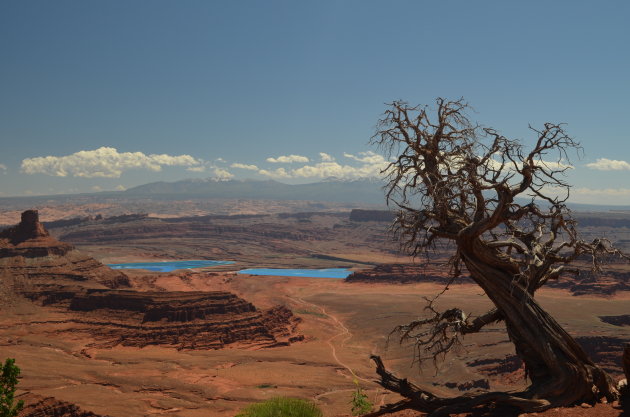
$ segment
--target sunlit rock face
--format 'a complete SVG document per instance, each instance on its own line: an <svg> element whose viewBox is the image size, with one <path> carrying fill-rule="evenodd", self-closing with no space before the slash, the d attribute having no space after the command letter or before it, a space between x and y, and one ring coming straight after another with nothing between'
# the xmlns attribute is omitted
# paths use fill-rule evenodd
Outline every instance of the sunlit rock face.
<svg viewBox="0 0 630 417"><path fill-rule="evenodd" d="M286 345L304 338L294 332L299 321L287 307L280 306L264 311L258 310L255 306L232 293L223 291L203 292L143 292L116 290L90 290L81 294L76 294L70 303L69 309L80 313L82 322L91 324L89 329L100 347L111 347L117 345L144 347L150 345L170 346L179 349L218 349L231 345L242 345L250 347L266 347Z"/></svg>
<svg viewBox="0 0 630 417"><path fill-rule="evenodd" d="M378 265L372 268L354 272L345 279L346 282L376 282L398 284L429 282L443 284L448 282L450 277L448 271L443 268L440 263L435 262L426 264L386 264ZM467 274L457 279L456 283L470 283L471 281Z"/></svg>
<svg viewBox="0 0 630 417"><path fill-rule="evenodd" d="M40 222L37 210L29 210L22 213L21 222L16 226L0 231L0 275L6 279L10 279L16 284L16 290L32 291L38 288L44 289L53 286L63 286L81 284L81 286L94 288L105 287L109 288L130 287L128 277L120 271L115 271L75 249L74 246L57 240L51 236Z"/></svg>
<svg viewBox="0 0 630 417"><path fill-rule="evenodd" d="M170 346L179 349L218 349L228 346L242 345L250 348L286 345L304 338L295 332L299 321L288 308L281 306L263 311L236 295L226 291L152 292L131 291L129 278L118 270L114 270L75 249L72 245L61 242L50 236L39 220L36 209L23 212L20 224L0 232L0 284L9 284L12 294L18 294L44 306L51 306L67 311L66 331L89 333L94 339L93 345L106 348L118 345L141 347L152 345Z"/></svg>

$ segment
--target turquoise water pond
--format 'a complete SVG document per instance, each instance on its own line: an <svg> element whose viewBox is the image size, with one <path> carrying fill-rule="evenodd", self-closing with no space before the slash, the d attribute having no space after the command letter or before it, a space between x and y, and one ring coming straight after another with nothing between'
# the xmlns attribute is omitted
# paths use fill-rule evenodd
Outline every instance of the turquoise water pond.
<svg viewBox="0 0 630 417"><path fill-rule="evenodd" d="M154 262L131 263L111 264L107 265L113 269L143 269L158 272L169 272L180 269L185 269L202 268L223 265L233 264L235 262L229 261L196 260L191 260L187 261L176 261Z"/></svg>
<svg viewBox="0 0 630 417"><path fill-rule="evenodd" d="M237 272L240 274L244 274L268 276L308 277L313 278L337 278L341 279L345 278L353 272L348 269L342 268L316 269L283 269L261 268L254 268L252 269L246 269Z"/></svg>
<svg viewBox="0 0 630 417"><path fill-rule="evenodd" d="M223 265L233 264L235 262L229 261L193 260L187 261L142 262L134 263L107 264L113 269L143 269L156 272L169 272L180 269L185 269L202 268ZM314 269L283 269L261 268L239 270L238 274L245 274L265 276L311 277L312 278L345 278L353 272L344 268Z"/></svg>

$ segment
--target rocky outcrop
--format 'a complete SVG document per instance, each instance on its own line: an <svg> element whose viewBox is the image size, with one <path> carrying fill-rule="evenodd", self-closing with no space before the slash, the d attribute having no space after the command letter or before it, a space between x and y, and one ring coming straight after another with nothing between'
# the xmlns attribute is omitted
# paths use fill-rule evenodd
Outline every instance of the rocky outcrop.
<svg viewBox="0 0 630 417"><path fill-rule="evenodd" d="M99 415L89 411L83 410L76 405L68 402L59 400L53 397L45 397L29 393L18 396L18 400L23 400L25 404L24 408L18 415L18 417L106 417L108 416Z"/></svg>
<svg viewBox="0 0 630 417"><path fill-rule="evenodd" d="M299 321L286 307L277 307L263 312L257 309L250 303L229 292L141 292L118 290L89 290L75 295L69 303L69 311L79 313L74 322L87 325L86 330L93 335L99 347L111 347L117 345L144 347L150 345L164 345L182 349L218 349L235 344L253 347L265 347L286 345L304 338L294 332Z"/></svg>
<svg viewBox="0 0 630 417"><path fill-rule="evenodd" d="M606 336L602 335L584 336L575 337L575 339L594 362L603 369L616 380L623 376L624 370L622 356L624 346L630 342L630 338L622 333L617 337Z"/></svg>
<svg viewBox="0 0 630 417"><path fill-rule="evenodd" d="M38 213L35 209L23 212L20 224L0 232L0 275L11 277L15 284L16 289L20 292L32 292L44 288L68 286L97 287L117 288L130 286L128 278L123 272L113 270L94 259L78 251L71 245L57 240L51 236L39 221Z"/></svg>
<svg viewBox="0 0 630 417"><path fill-rule="evenodd" d="M440 264L386 264L378 265L370 269L354 272L345 279L346 282L372 282L402 284L428 282L444 284L448 282L448 277L447 270L440 269ZM473 282L467 277L463 276L454 281L455 283L468 282Z"/></svg>
<svg viewBox="0 0 630 417"><path fill-rule="evenodd" d="M600 320L604 321L603 322L617 326L630 326L630 314L624 314L626 315L606 316L599 316Z"/></svg>
<svg viewBox="0 0 630 417"><path fill-rule="evenodd" d="M206 238L210 236L225 236L231 239L280 239L294 241L324 240L331 236L329 231L297 231L292 228L275 225L259 224L248 226L242 226L230 224L210 224L203 222L170 222L166 220L149 218L145 221L132 222L125 224L104 225L99 223L92 224L74 231L64 232L59 238L76 243L97 242L117 242L122 241L173 238Z"/></svg>
<svg viewBox="0 0 630 417"><path fill-rule="evenodd" d="M121 314L125 319L131 315L138 315L138 320L143 323L164 321L169 322L188 322L217 315L236 315L256 311L255 307L251 304L229 292L146 292L126 291L90 290L83 294L77 294L70 303L70 310L86 312L107 310L109 316Z"/></svg>
<svg viewBox="0 0 630 417"><path fill-rule="evenodd" d="M0 232L0 258L21 256L27 258L37 258L49 256L62 256L73 250L72 245L60 242L51 237L40 222L37 210L29 210L22 213L21 217L21 221L18 225L4 230Z"/></svg>
<svg viewBox="0 0 630 417"><path fill-rule="evenodd" d="M594 362L601 367L614 378L617 379L622 376L625 368L622 362L621 353L624 349L624 345L628 345L628 340L621 337L597 336L577 336L575 339ZM502 358L479 359L467 362L467 366L473 368L478 372L493 379L497 379L502 380L504 384L512 381L514 376L525 377L523 361L517 356L512 354ZM627 350L628 359L630 359L630 349Z"/></svg>
<svg viewBox="0 0 630 417"><path fill-rule="evenodd" d="M304 338L294 332L299 321L286 307L277 307L267 311L260 311L250 303L229 292L144 292L114 289L129 286L128 277L79 252L73 246L57 241L40 224L36 210L23 213L21 224L1 232L0 241L3 255L0 259L0 275L11 279L15 291L45 306L51 306L67 312L68 332L88 332L95 340L95 345L105 347L119 345L143 347L149 345L164 345L184 349L218 349L230 345L245 345L249 347L264 347L285 345Z"/></svg>
<svg viewBox="0 0 630 417"><path fill-rule="evenodd" d="M395 218L395 213L391 211L387 210L375 210L353 209L350 213L349 220L359 222L370 221L383 222L387 222L391 223Z"/></svg>
<svg viewBox="0 0 630 417"><path fill-rule="evenodd" d="M346 282L373 282L399 284L417 283L428 282L446 284L448 280L448 266L436 259L422 264L382 264L371 269L361 270L353 273L346 278ZM578 276L570 275L562 276L558 279L547 283L549 287L569 290L574 295L612 295L619 291L630 291L630 272L609 270L597 275L580 264L581 270ZM462 275L452 283L474 283L464 270Z"/></svg>
<svg viewBox="0 0 630 417"><path fill-rule="evenodd" d="M612 295L620 291L630 291L630 272L617 270L605 269L602 273L595 274L585 265L579 265L580 269L579 275L570 275L562 276L557 280L549 282L547 285L551 287L570 290L574 295Z"/></svg>
<svg viewBox="0 0 630 417"><path fill-rule="evenodd" d="M293 315L292 311L285 306L277 306L263 312L262 317L262 321L264 325L273 335L276 340L289 342L290 343L303 340L305 336L295 333L297 323L301 320Z"/></svg>

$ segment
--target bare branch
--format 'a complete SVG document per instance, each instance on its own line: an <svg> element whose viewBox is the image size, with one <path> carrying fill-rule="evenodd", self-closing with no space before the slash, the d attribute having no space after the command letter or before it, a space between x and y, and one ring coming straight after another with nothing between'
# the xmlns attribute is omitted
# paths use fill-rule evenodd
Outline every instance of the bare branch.
<svg viewBox="0 0 630 417"><path fill-rule="evenodd" d="M396 328L402 342L413 341L417 361L440 359L459 346L464 335L480 331L487 324L502 320L519 356L523 359L532 385L529 399L508 397L490 393L483 399L498 402L527 403L531 397L553 399L553 404L598 400L602 396L612 399L618 395L609 377L589 360L581 348L535 300L535 292L548 282L566 274L579 272L571 265L574 261L588 257L593 272L599 272L603 258L612 256L629 259L603 238L588 242L580 238L575 220L565 204L571 192L564 175L571 167L569 153L581 151L580 144L567 134L563 124L547 123L538 129L529 126L535 136L534 145L526 151L519 142L509 139L494 129L471 122L466 113L471 109L463 99L450 101L438 97L434 107L410 105L402 100L391 103L378 124L372 143L383 149L392 160L383 172L387 179L386 194L388 203L399 210L392 229L403 250L414 256L433 250L440 241L452 242L455 251L450 260L452 279L459 277L463 266L495 305L495 309L473 320L458 307L439 312L427 298L426 316ZM433 411L457 409L444 405Z"/></svg>

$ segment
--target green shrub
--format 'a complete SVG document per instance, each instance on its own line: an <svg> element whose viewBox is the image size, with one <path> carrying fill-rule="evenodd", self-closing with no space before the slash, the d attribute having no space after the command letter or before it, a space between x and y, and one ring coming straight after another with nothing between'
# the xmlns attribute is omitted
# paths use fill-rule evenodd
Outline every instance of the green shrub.
<svg viewBox="0 0 630 417"><path fill-rule="evenodd" d="M283 397L278 397L263 402L250 405L235 417L321 417L323 412L313 403L303 399Z"/></svg>
<svg viewBox="0 0 630 417"><path fill-rule="evenodd" d="M15 359L7 358L4 365L0 362L0 417L16 417L23 407L23 401L19 401L14 406L14 395L18 381L17 379L20 373L20 369L15 364Z"/></svg>
<svg viewBox="0 0 630 417"><path fill-rule="evenodd" d="M358 416L369 413L373 407L372 403L368 400L368 396L362 390L357 379L355 379L354 382L356 386L356 390L353 394L351 401L352 408L351 409L353 416Z"/></svg>

